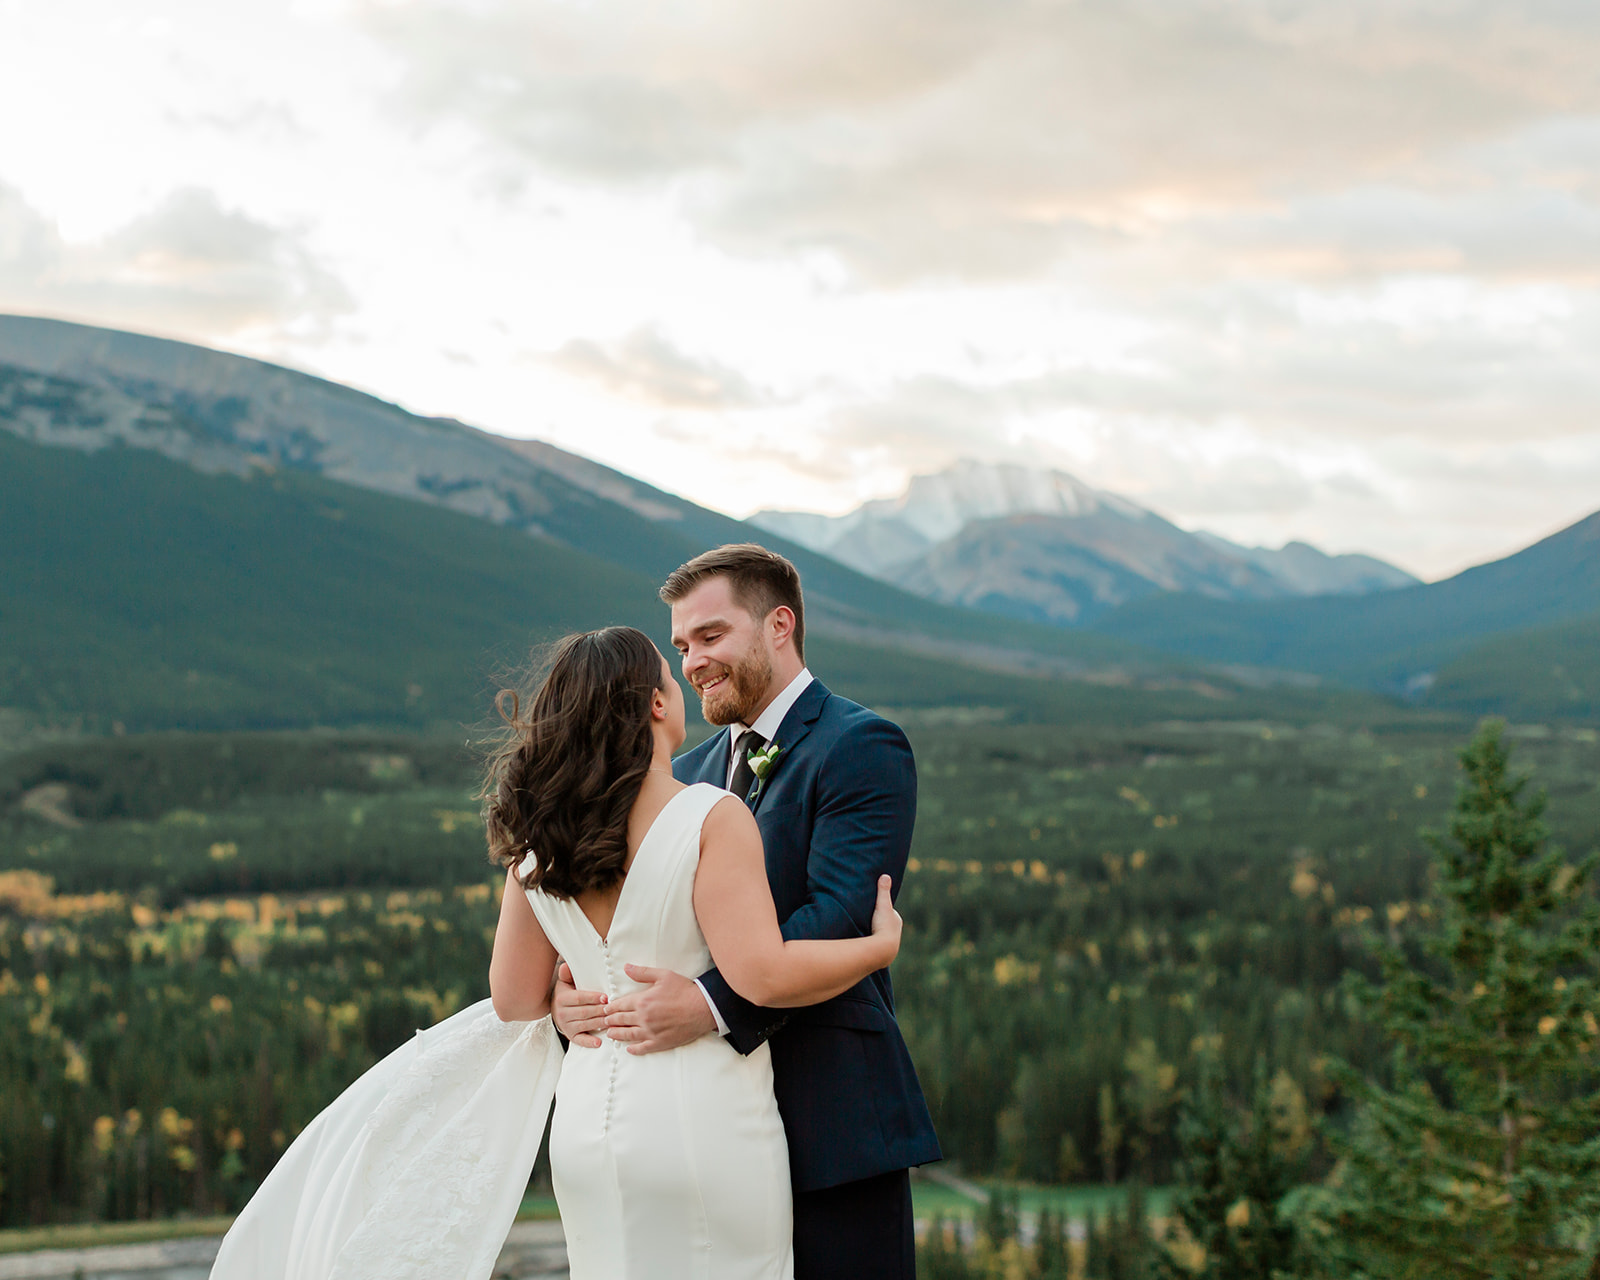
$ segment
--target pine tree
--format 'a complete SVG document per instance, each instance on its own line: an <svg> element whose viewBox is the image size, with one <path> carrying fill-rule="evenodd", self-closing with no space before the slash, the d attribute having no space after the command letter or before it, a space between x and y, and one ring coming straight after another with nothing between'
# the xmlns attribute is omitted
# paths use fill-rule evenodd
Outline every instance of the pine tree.
<svg viewBox="0 0 1600 1280"><path fill-rule="evenodd" d="M1383 984L1357 986L1363 1001L1397 1042L1395 1084L1390 1088L1343 1073L1360 1110L1327 1191L1308 1198L1312 1217L1327 1235L1326 1267L1340 1277L1563 1280L1600 1275L1600 1089L1595 1056L1600 1031L1600 913L1588 888L1596 857L1575 864L1547 843L1543 794L1525 796L1526 779L1511 775L1499 724L1486 723L1460 757L1465 774L1446 839L1429 836L1437 867L1437 920L1422 937L1422 955L1409 958L1397 944L1382 946Z"/></svg>
<svg viewBox="0 0 1600 1280"><path fill-rule="evenodd" d="M1105 1280L1107 1256L1105 1233L1099 1213L1092 1205L1086 1210L1084 1273L1085 1280Z"/></svg>
<svg viewBox="0 0 1600 1280"><path fill-rule="evenodd" d="M1092 1212L1089 1219L1085 1274L1086 1280L1143 1280L1152 1275L1155 1246L1150 1233L1146 1195L1141 1184L1133 1183L1120 1209L1113 1205L1102 1227Z"/></svg>
<svg viewBox="0 0 1600 1280"><path fill-rule="evenodd" d="M983 1213L981 1230L992 1249L999 1251L1007 1242L1016 1240L1019 1234L1020 1204L1020 1192L997 1184L992 1188Z"/></svg>
<svg viewBox="0 0 1600 1280"><path fill-rule="evenodd" d="M1119 1234L1119 1265L1110 1280L1143 1280L1153 1274L1155 1247L1150 1227L1147 1191L1142 1183L1136 1181L1130 1185L1124 1204Z"/></svg>
<svg viewBox="0 0 1600 1280"><path fill-rule="evenodd" d="M1070 1256L1068 1244L1067 1223L1064 1215L1046 1206L1040 1209L1037 1218L1037 1228L1031 1267L1029 1272L1030 1280L1068 1280L1070 1272Z"/></svg>
<svg viewBox="0 0 1600 1280"><path fill-rule="evenodd" d="M958 1229L954 1231L941 1214L934 1214L917 1255L917 1271L919 1280L971 1280L972 1271L960 1242Z"/></svg>
<svg viewBox="0 0 1600 1280"><path fill-rule="evenodd" d="M1158 1273L1165 1280L1265 1280L1292 1274L1296 1259L1296 1231L1282 1204L1300 1181L1304 1159L1295 1134L1283 1132L1274 1117L1275 1082L1267 1077L1264 1063L1258 1061L1252 1109L1247 1123L1241 1125L1227 1104L1213 1062L1207 1063L1193 1104L1184 1111L1179 1126L1181 1183L1172 1200L1172 1211L1202 1255L1198 1270L1191 1260L1164 1249L1158 1256Z"/></svg>

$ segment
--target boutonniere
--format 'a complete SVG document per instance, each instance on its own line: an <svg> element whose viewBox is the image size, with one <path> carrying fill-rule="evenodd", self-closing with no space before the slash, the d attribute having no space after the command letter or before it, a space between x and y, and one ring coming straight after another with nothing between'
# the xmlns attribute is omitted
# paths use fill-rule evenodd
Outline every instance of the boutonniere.
<svg viewBox="0 0 1600 1280"><path fill-rule="evenodd" d="M778 758L784 749L775 742L758 750L753 749L747 755L747 759L756 780L749 799L753 800L759 797L769 776L775 767Z"/></svg>

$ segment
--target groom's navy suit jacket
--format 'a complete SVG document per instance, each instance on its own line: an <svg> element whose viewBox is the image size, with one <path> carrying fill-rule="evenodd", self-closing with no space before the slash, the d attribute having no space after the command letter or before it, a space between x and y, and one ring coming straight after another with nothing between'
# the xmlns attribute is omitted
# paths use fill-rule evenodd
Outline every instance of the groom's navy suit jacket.
<svg viewBox="0 0 1600 1280"><path fill-rule="evenodd" d="M909 744L898 726L812 681L789 710L773 741L782 751L751 803L764 843L766 868L785 939L845 938L869 934L878 875L891 874L897 892L904 876L915 816L917 775ZM701 980L731 1032L727 1039L742 1054L770 1042L777 1100L788 1140L794 1191L812 1191L941 1159L940 1149L914 1068L894 1016L893 994L888 970L876 972L838 997L803 1009L779 1010L755 1006L737 995L714 969ZM678 780L726 785L730 749L726 728L673 762Z"/></svg>

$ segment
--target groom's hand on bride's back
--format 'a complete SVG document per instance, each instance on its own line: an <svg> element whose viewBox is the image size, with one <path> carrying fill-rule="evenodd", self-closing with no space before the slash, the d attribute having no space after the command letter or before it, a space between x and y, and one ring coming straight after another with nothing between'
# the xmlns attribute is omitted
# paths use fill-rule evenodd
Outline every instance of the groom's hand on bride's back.
<svg viewBox="0 0 1600 1280"><path fill-rule="evenodd" d="M629 964L624 967L629 978L644 985L642 990L620 996L609 1003L604 1022L608 1037L627 1045L629 1053L637 1055L675 1049L716 1031L716 1023L704 993L693 981L669 970Z"/></svg>
<svg viewBox="0 0 1600 1280"><path fill-rule="evenodd" d="M557 1030L573 1044L588 1048L599 1048L609 1007L607 995L600 992L575 990L569 966L563 961L558 967L551 1005L552 1020Z"/></svg>

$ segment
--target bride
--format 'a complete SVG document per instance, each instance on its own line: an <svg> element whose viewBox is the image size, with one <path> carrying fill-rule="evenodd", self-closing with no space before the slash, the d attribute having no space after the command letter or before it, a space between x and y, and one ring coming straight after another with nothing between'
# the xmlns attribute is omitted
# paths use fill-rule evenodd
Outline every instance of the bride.
<svg viewBox="0 0 1600 1280"><path fill-rule="evenodd" d="M742 801L714 785L677 783L669 762L685 738L683 697L665 659L642 631L614 626L562 640L524 718L516 695L501 695L508 740L492 762L487 815L490 852L509 872L490 963L490 997L415 1037L361 1077L298 1137L229 1232L212 1272L212 1280L388 1280L455 1276L486 1280L522 1197L554 1093L549 1157L574 1280L792 1276L789 1164L766 1045L745 1057L713 1035L668 1052L637 1056L618 1042L563 1057L547 1017L555 965L564 958L579 986L615 997L641 988L616 957L644 958L646 966L696 974L715 965L740 996L773 1008L828 1000L889 963L898 952L901 924L881 875L871 936L829 941L782 940L755 820Z"/></svg>

